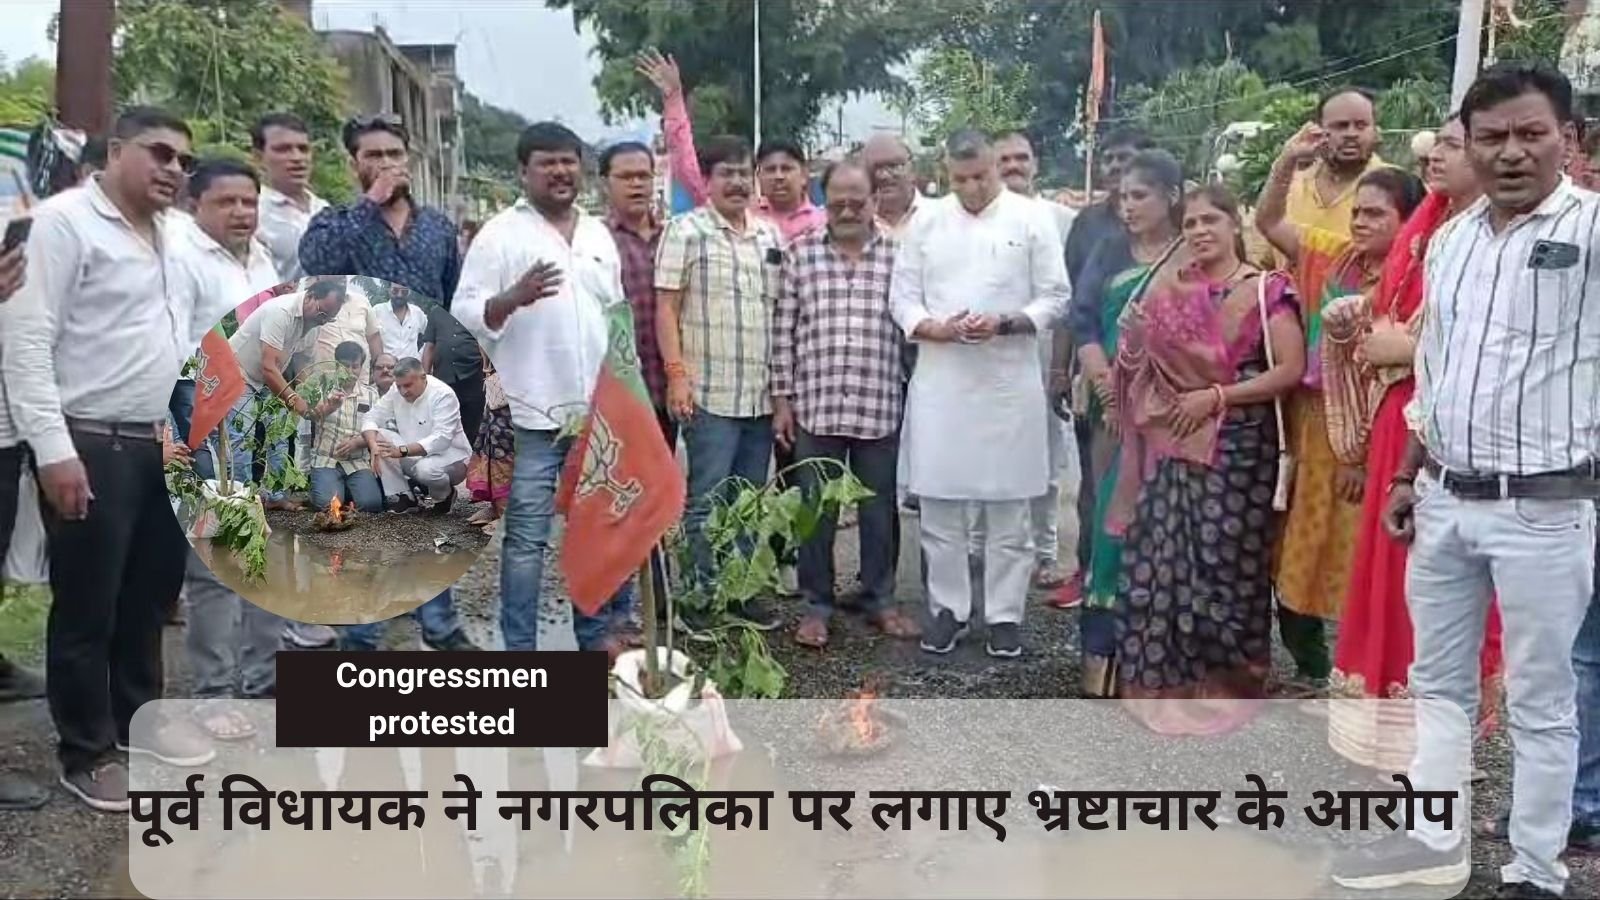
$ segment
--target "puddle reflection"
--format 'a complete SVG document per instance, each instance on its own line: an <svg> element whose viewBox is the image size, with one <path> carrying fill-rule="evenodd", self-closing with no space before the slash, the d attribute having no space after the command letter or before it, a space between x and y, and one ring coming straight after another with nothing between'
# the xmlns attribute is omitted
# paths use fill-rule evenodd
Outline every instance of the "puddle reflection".
<svg viewBox="0 0 1600 900"><path fill-rule="evenodd" d="M231 553L205 540L193 542L197 553L224 584L246 599L275 614L303 622L328 625L353 625L380 621L408 613L460 579L478 557L476 551L458 550L447 552L421 551L395 547L331 549L319 547L284 528L269 535L264 576L254 583L246 580L242 566Z"/></svg>

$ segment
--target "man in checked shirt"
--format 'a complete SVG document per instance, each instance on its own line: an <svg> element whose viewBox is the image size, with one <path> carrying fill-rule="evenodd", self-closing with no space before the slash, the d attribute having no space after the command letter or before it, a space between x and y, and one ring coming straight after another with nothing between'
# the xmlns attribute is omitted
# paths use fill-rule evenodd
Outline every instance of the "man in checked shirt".
<svg viewBox="0 0 1600 900"><path fill-rule="evenodd" d="M773 428L778 445L792 449L798 462L823 458L845 462L873 494L860 508L861 576L860 608L874 627L895 638L917 637L917 623L892 606L900 538L896 494L900 423L903 409L902 336L890 313L889 288L897 243L876 228L870 175L860 164L847 162L832 165L822 177L828 221L826 230L801 237L785 253L780 291L772 319L770 386L774 407ZM836 523L830 516L799 550L799 587L809 607L795 634L796 642L820 649L828 644L828 624L834 605L834 542ZM815 491L822 471L812 465L797 470L803 491Z"/></svg>

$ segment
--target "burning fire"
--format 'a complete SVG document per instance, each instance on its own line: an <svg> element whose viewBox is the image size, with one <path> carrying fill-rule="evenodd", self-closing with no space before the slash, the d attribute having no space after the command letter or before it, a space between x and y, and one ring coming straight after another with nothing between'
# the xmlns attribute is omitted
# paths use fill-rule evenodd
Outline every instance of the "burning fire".
<svg viewBox="0 0 1600 900"><path fill-rule="evenodd" d="M338 524L342 523L344 518L343 505L341 498L335 496L330 501L327 513L330 524Z"/></svg>
<svg viewBox="0 0 1600 900"><path fill-rule="evenodd" d="M870 747L876 744L883 734L884 726L874 714L874 708L878 700L876 692L870 689L863 689L853 699L848 710L849 722L861 747Z"/></svg>

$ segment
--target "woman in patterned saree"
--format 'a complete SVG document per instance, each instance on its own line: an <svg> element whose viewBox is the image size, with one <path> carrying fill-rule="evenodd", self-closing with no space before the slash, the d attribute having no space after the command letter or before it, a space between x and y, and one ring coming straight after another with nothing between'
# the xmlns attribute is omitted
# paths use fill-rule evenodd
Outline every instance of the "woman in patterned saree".
<svg viewBox="0 0 1600 900"><path fill-rule="evenodd" d="M1220 185L1193 191L1184 202L1182 249L1157 269L1143 296L1123 313L1116 366L1116 412L1123 443L1117 485L1107 513L1106 529L1125 538L1116 602L1117 668L1121 695L1144 724L1164 733L1210 733L1230 727L1236 700L1260 700L1270 666L1272 598L1269 561L1280 443L1273 402L1292 391L1303 375L1304 343L1293 286L1282 273L1263 273L1245 260L1238 202Z"/></svg>
<svg viewBox="0 0 1600 900"><path fill-rule="evenodd" d="M1080 613L1080 634L1083 657L1083 691L1089 697L1111 697L1117 688L1112 664L1115 654L1114 604L1122 552L1121 540L1104 531L1105 515L1116 480L1118 445L1111 408L1114 395L1112 361L1116 354L1119 319L1125 307L1138 295L1151 268L1175 251L1183 181L1181 167L1171 155L1159 150L1140 153L1129 165L1119 190L1119 211L1126 233L1104 240L1094 249L1081 280L1083 288L1074 300L1074 327L1084 378L1090 389L1088 413L1093 432L1090 465L1098 486L1092 524L1090 571L1085 579L1085 600Z"/></svg>
<svg viewBox="0 0 1600 900"><path fill-rule="evenodd" d="M1322 154L1327 138L1320 128L1311 124L1293 136L1275 163L1255 218L1262 235L1290 261L1297 289L1303 300L1308 362L1302 384L1288 403L1290 444L1298 469L1274 564L1282 640L1296 662L1299 694L1321 694L1332 669L1324 621L1338 619L1347 590L1365 490L1364 454L1339 455L1330 441L1325 408L1322 356L1323 309L1334 299L1374 292L1396 232L1422 199L1421 181L1401 170L1384 167L1369 173L1358 180L1349 236L1294 224L1286 220L1287 197L1293 176L1303 162Z"/></svg>
<svg viewBox="0 0 1600 900"><path fill-rule="evenodd" d="M1405 697L1413 644L1405 593L1406 545L1392 539L1382 526L1382 514L1409 435L1404 411L1414 392L1411 364L1422 313L1424 254L1435 230L1482 195L1465 153L1465 132L1454 117L1441 128L1428 165L1430 194L1402 228L1388 255L1377 291L1368 305L1362 297L1337 301L1325 309L1322 347L1330 440L1341 459L1365 455L1366 487L1357 546L1336 645L1330 691L1333 698L1390 700ZM1410 712L1403 704L1332 703L1328 738L1333 748L1354 762L1390 773L1408 768L1413 747ZM1482 655L1483 698L1479 734L1492 731L1501 672L1500 623L1497 606L1491 607Z"/></svg>

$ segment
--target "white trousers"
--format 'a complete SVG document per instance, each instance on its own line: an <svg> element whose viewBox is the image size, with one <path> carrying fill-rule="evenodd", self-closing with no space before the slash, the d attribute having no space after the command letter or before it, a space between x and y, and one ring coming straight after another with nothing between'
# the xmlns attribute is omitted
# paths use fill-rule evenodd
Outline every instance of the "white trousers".
<svg viewBox="0 0 1600 900"><path fill-rule="evenodd" d="M414 483L423 487L433 501L442 501L449 495L451 487L462 480L466 474L466 462L445 463L440 457L427 456L380 460L380 474L384 496L391 497L410 493L410 484ZM379 432L384 440L395 446L400 446L401 440L397 433L384 429Z"/></svg>
<svg viewBox="0 0 1600 900"><path fill-rule="evenodd" d="M1409 673L1409 692L1419 700L1448 700L1464 714L1419 706L1411 781L1418 790L1465 790L1470 772L1471 722L1476 722L1480 698L1480 655L1489 603L1497 596L1504 625L1505 683L1513 757L1512 804L1509 833L1514 858L1500 872L1504 882L1530 882L1559 895L1569 875L1560 859L1569 831L1578 761L1579 735L1572 650L1593 593L1595 506L1591 501L1516 499L1484 501L1457 499L1426 474L1417 481L1416 536L1410 551L1407 579L1408 606L1414 630L1415 658ZM1461 840L1468 810L1458 804L1451 832L1434 823L1420 823L1412 835L1438 850L1448 849Z"/></svg>
<svg viewBox="0 0 1600 900"><path fill-rule="evenodd" d="M973 515L981 516L985 619L989 624L1021 622L1035 566L1030 536L1030 501L971 501L922 499L920 522L921 543L928 565L928 595L933 613L947 609L961 622L969 621L972 611L972 580L968 561L973 535Z"/></svg>

